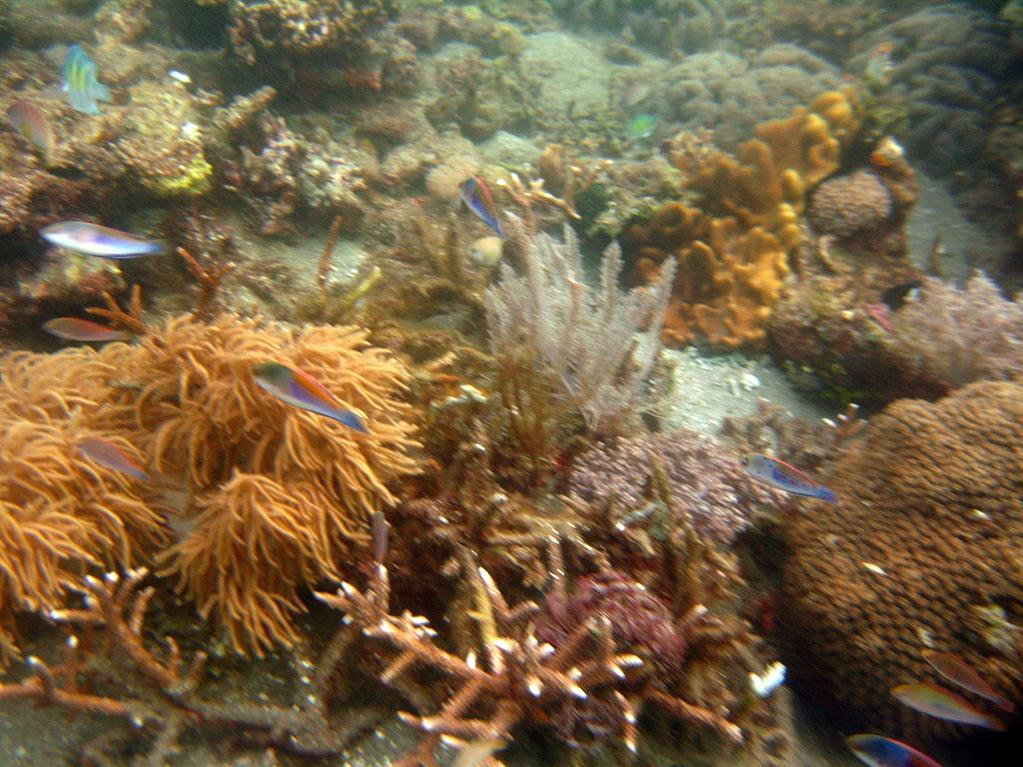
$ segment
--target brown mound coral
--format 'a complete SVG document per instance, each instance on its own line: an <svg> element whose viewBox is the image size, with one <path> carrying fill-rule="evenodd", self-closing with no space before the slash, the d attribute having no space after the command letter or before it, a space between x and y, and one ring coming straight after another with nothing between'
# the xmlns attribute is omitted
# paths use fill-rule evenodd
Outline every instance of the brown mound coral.
<svg viewBox="0 0 1023 767"><path fill-rule="evenodd" d="M396 399L408 376L405 368L382 351L365 347L365 331L350 327L311 327L296 333L224 315L208 325L177 317L135 346L111 344L98 351L77 348L52 355L11 355L3 382L3 450L11 455L0 474L4 500L24 545L0 558L5 595L12 608L50 607L80 575L80 566L100 562L127 565L137 560L132 545L178 578L178 587L225 627L236 649L259 652L275 641L289 643L296 639L290 616L301 609L295 589L324 577L336 577L353 545L365 540L370 514L395 501L386 482L417 469L407 451L414 446L408 406ZM359 435L329 419L289 407L260 390L251 376L251 366L272 358L307 371L347 405L365 415L370 434ZM159 549L153 544L171 535L153 509L160 510L153 486L84 462L73 449L73 440L87 433L105 437L143 454L143 465L161 475L162 484L181 482L188 490L173 521L173 545ZM95 532L74 539L82 551L60 548L61 536L45 540L33 531L48 522L58 530L91 523ZM49 556L45 578L36 576L35 558ZM50 520L58 510L70 519Z"/></svg>
<svg viewBox="0 0 1023 767"><path fill-rule="evenodd" d="M663 335L666 342L680 347L700 338L726 348L763 344L771 306L778 300L788 270L787 255L800 241L805 191L838 169L841 147L858 129L855 104L845 92L828 92L786 120L769 121L757 127L757 138L741 145L734 157L716 150L672 153L672 163L687 175L686 186L700 195L697 209L673 202L660 209L648 222L636 222L625 228L623 240L633 264L633 276L648 282L668 258L679 261L673 296L667 311Z"/></svg>
<svg viewBox="0 0 1023 767"><path fill-rule="evenodd" d="M845 238L879 229L885 225L892 213L892 199L887 188L876 174L867 170L860 170L848 175L828 179L818 186L811 195L808 216L815 229L819 232Z"/></svg>
<svg viewBox="0 0 1023 767"><path fill-rule="evenodd" d="M793 677L799 687L833 703L848 727L864 727L918 743L965 733L899 704L889 692L894 685L922 680L940 681L921 654L928 648L960 654L1007 697L1023 705L1023 405L1023 385L1004 383L976 383L936 403L904 399L871 420L863 438L839 461L832 481L841 501L827 514L795 514L787 532L792 554L785 565L780 625L791 658ZM1014 722L1018 734L1021 718L1017 713Z"/></svg>

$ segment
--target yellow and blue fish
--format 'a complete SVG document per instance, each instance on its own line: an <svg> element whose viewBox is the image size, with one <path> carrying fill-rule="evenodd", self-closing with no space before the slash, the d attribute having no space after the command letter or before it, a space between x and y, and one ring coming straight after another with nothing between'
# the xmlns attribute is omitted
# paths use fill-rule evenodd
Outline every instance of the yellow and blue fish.
<svg viewBox="0 0 1023 767"><path fill-rule="evenodd" d="M111 102L109 87L97 81L97 65L80 45L75 44L70 47L62 70L64 80L62 90L67 93L69 102L74 109L89 114L96 115L100 114L97 101Z"/></svg>
<svg viewBox="0 0 1023 767"><path fill-rule="evenodd" d="M287 404L328 417L361 433L369 433L357 414L343 407L334 396L313 377L307 373L275 362L269 362L253 366L252 371L255 381L260 387Z"/></svg>

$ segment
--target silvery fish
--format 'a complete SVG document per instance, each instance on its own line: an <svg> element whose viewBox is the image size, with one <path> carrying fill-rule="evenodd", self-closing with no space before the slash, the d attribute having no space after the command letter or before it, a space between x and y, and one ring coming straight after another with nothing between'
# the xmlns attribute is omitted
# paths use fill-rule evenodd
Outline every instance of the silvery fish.
<svg viewBox="0 0 1023 767"><path fill-rule="evenodd" d="M892 688L891 693L897 700L916 710L933 717L962 724L976 726L998 731L1003 731L1007 729L1005 722L984 712L960 696L936 684L924 681L910 684L899 685Z"/></svg>
<svg viewBox="0 0 1023 767"><path fill-rule="evenodd" d="M118 446L103 438L97 437L87 437L78 441L77 446L79 451L88 458L96 463L113 470L129 474L139 479L145 480L149 477L139 464L126 452Z"/></svg>
<svg viewBox="0 0 1023 767"><path fill-rule="evenodd" d="M132 337L130 333L88 320L71 317L61 317L50 320L42 325L43 329L49 333L63 339L75 341L91 342L126 341Z"/></svg>
<svg viewBox="0 0 1023 767"><path fill-rule="evenodd" d="M357 414L347 409L321 384L312 376L300 370L290 368L278 363L271 362L253 366L252 372L256 382L260 387L287 404L331 418L358 432L367 433L368 431Z"/></svg>
<svg viewBox="0 0 1023 767"><path fill-rule="evenodd" d="M31 142L42 154L44 163L47 168L53 164L53 156L56 144L52 126L40 110L33 103L23 100L17 100L7 109L6 116L24 138Z"/></svg>
<svg viewBox="0 0 1023 767"><path fill-rule="evenodd" d="M812 497L832 503L837 500L836 493L816 482L800 470L778 459L764 455L755 455L744 459L743 463L747 472L753 476L790 493Z"/></svg>
<svg viewBox="0 0 1023 767"><path fill-rule="evenodd" d="M74 109L89 114L96 115L100 114L97 101L109 102L111 99L108 87L97 81L97 66L84 49L76 44L70 47L62 71L64 80L62 90L67 93L69 102Z"/></svg>
<svg viewBox="0 0 1023 767"><path fill-rule="evenodd" d="M129 233L92 223L76 221L54 223L40 230L40 235L51 244L89 255L114 259L126 259L162 253L167 249L167 243L159 240L148 240Z"/></svg>

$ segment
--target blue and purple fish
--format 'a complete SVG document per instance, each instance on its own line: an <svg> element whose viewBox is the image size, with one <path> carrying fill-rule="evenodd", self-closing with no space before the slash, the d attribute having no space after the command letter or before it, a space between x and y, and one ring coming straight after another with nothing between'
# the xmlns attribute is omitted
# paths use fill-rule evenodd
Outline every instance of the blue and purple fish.
<svg viewBox="0 0 1023 767"><path fill-rule="evenodd" d="M113 259L127 259L163 253L168 249L167 243L161 240L151 240L142 238L132 234L92 223L79 221L67 221L49 225L40 230L40 235L51 244L88 255Z"/></svg>
<svg viewBox="0 0 1023 767"><path fill-rule="evenodd" d="M99 437L87 437L77 441L77 448L87 458L104 467L120 472L129 474L139 479L147 480L148 476L139 464L121 448L106 439Z"/></svg>
<svg viewBox="0 0 1023 767"><path fill-rule="evenodd" d="M747 472L755 477L790 493L816 498L831 503L837 502L837 497L834 492L816 482L802 471L778 459L761 454L752 456L744 459L743 464Z"/></svg>
<svg viewBox="0 0 1023 767"><path fill-rule="evenodd" d="M871 767L941 767L941 765L930 757L899 741L873 734L858 734L846 738L846 742L851 751L862 761Z"/></svg>
<svg viewBox="0 0 1023 767"><path fill-rule="evenodd" d="M305 372L274 362L269 362L253 366L252 371L256 382L260 387L287 404L334 419L340 423L362 433L369 432L357 414L343 407L339 401L314 378Z"/></svg>
<svg viewBox="0 0 1023 767"><path fill-rule="evenodd" d="M75 44L69 48L62 71L64 81L61 89L67 94L69 102L74 109L89 114L96 115L100 114L97 101L111 101L109 88L97 81L97 65L80 45Z"/></svg>
<svg viewBox="0 0 1023 767"><path fill-rule="evenodd" d="M504 239L504 235L499 219L499 211L488 188L482 179L478 177L472 177L459 184L460 196L465 205L495 232L499 238Z"/></svg>

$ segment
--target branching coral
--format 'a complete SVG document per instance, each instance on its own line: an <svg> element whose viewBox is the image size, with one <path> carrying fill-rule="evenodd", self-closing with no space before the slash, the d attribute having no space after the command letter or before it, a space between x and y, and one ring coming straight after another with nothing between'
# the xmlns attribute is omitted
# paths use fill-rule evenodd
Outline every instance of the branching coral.
<svg viewBox="0 0 1023 767"><path fill-rule="evenodd" d="M123 580L113 571L101 580L88 575L81 587L85 595L85 608L50 611L52 620L80 631L68 638L62 663L55 667L32 655L26 660L34 676L18 682L0 683L0 699L24 699L61 706L73 711L123 719L132 726L120 738L138 749L141 737L151 742L145 765L162 765L174 753L183 734L196 730L237 732L256 742L312 758L342 753L355 735L371 727L383 714L374 709L351 713L343 719L331 715L325 704L326 688L338 656L326 653L308 685L300 688L308 693L300 705L284 706L225 702L200 695L208 656L198 651L186 665L174 639L166 637L167 653L153 651L143 636L145 614L156 589L142 586L148 573L142 569L129 572ZM106 760L115 741L106 732L100 745L85 746L84 752L96 754L90 761ZM97 652L87 653L85 645L97 632L103 637L102 647ZM342 628L334 640L339 645L351 640L352 631ZM88 686L102 684L104 693L95 693Z"/></svg>
<svg viewBox="0 0 1023 767"><path fill-rule="evenodd" d="M507 737L521 724L547 725L559 720L569 725L578 718L571 709L588 706L601 712L607 728L589 732L603 741L616 737L632 750L636 749L636 720L643 703L649 701L689 726L709 729L736 743L742 740L742 730L719 714L656 689L646 689L636 677L646 663L631 651L627 641L617 641L609 620L596 614L580 616L556 645L540 640L532 624L539 605L529 601L510 606L487 571L481 568L464 573L474 595L479 654L473 650L464 658L442 649L427 619L406 612L398 616L389 613L390 589L388 570L380 564L365 593L344 582L336 595L317 593L318 597L341 611L366 637L389 649L389 661L380 678L402 690L414 684L410 678L417 669L429 669L446 677L455 689L434 713L402 714L403 720L425 733L418 747L395 765L436 765L435 752L442 740ZM564 728L560 734L569 742L576 742L574 733ZM705 614L701 607L690 620L696 624Z"/></svg>
<svg viewBox="0 0 1023 767"><path fill-rule="evenodd" d="M137 347L114 343L99 350L70 350L54 355L11 355L3 382L3 449L15 451L0 472L12 518L21 522L28 551L3 559L6 592L20 597L15 607L52 607L78 563L131 564L140 550L177 579L205 615L216 615L237 649L260 652L275 641L290 643L296 639L289 617L301 608L294 589L325 576L336 576L352 546L365 540L370 514L395 501L386 483L417 468L408 407L396 399L408 376L404 367L378 350L365 348L365 332L351 327L311 327L295 334L224 314L207 325L180 317L151 332ZM310 373L369 422L369 435L358 435L337 423L270 398L254 382L250 367L270 359L281 360ZM89 434L100 435L144 456L143 464L188 488L183 510L167 512L154 488L102 467L94 468L74 452L73 440ZM60 534L45 542L28 526L50 524L58 531L85 524L79 557L64 560ZM157 551L153 543L167 535L162 517L173 515L177 541ZM46 569L34 566L39 557Z"/></svg>

